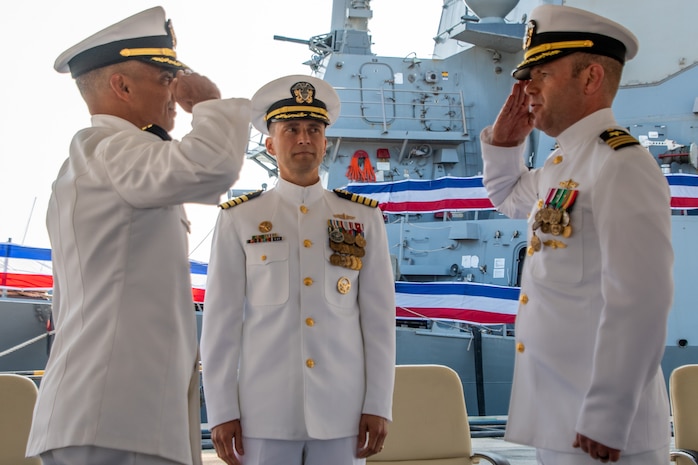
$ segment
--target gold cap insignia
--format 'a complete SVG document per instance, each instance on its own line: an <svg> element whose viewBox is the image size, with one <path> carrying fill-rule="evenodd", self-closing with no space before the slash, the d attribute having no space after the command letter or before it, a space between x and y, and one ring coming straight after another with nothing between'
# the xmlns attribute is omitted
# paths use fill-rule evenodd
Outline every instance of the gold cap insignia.
<svg viewBox="0 0 698 465"><path fill-rule="evenodd" d="M177 41L172 22L169 18L166 24L166 29L168 30L171 37L172 43L172 50L176 49Z"/></svg>
<svg viewBox="0 0 698 465"><path fill-rule="evenodd" d="M526 26L526 29L523 40L523 51L529 48L531 44L532 39L536 31L536 24L535 20L529 20Z"/></svg>
<svg viewBox="0 0 698 465"><path fill-rule="evenodd" d="M297 103L302 104L300 103L312 104L315 90L311 83L305 82L298 82L291 87L291 92Z"/></svg>

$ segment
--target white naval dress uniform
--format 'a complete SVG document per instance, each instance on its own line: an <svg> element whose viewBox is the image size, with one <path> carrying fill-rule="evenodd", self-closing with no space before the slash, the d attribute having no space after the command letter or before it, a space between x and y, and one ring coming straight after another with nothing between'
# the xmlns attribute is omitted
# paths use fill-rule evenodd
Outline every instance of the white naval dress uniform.
<svg viewBox="0 0 698 465"><path fill-rule="evenodd" d="M395 356L395 304L393 279L386 234L380 210L347 200L323 188L320 183L304 188L280 179L276 187L258 197L220 212L214 235L208 274L201 343L204 388L209 422L212 426L240 418L244 437L289 440L356 438L361 413L372 414L391 419ZM361 225L366 242L362 268L358 270L330 264L328 220L336 220L343 214L348 222ZM347 277L351 287L345 294L338 290L338 282ZM262 228L279 239L265 241Z"/></svg>
<svg viewBox="0 0 698 465"><path fill-rule="evenodd" d="M115 116L93 115L92 126L75 134L68 158L54 183L47 216L47 225L51 241L54 278L53 309L57 331L39 393L27 449L28 456L70 446L93 446L151 454L185 464L201 461L196 324L192 300L187 238L189 226L182 203L191 202L215 204L238 176L244 157L249 121L249 100L241 99L204 101L193 107L192 131L179 141L165 141Z"/></svg>
<svg viewBox="0 0 698 465"><path fill-rule="evenodd" d="M672 276L673 254L670 233L670 194L668 184L652 156L638 144L614 150L599 137L607 128L619 128L609 108L588 116L563 132L557 139L559 146L540 169L528 171L523 164L523 147L506 148L489 145L491 128L486 128L481 135L484 163L484 184L496 209L511 217L529 217L529 245L537 210L542 209L550 192L563 186L579 191L570 213L571 237L536 232L542 247L526 256L516 328L517 353L506 440L553 451L583 453L572 446L576 431L622 452L624 456L667 447L670 441L668 400L660 363L665 346L667 317L672 303L673 285Z"/></svg>

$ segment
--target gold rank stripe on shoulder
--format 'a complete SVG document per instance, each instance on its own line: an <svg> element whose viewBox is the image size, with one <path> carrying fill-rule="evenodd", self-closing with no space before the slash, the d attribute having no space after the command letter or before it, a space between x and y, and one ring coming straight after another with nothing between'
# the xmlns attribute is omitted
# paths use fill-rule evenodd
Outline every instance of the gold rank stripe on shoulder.
<svg viewBox="0 0 698 465"><path fill-rule="evenodd" d="M339 197L358 203L374 208L378 206L378 201L370 198L353 193L343 189L334 189L334 193L338 195Z"/></svg>
<svg viewBox="0 0 698 465"><path fill-rule="evenodd" d="M231 199L219 205L220 208L224 209L228 209L259 196L265 191L263 190L256 190L258 191L253 191Z"/></svg>
<svg viewBox="0 0 698 465"><path fill-rule="evenodd" d="M612 148L615 150L618 150L625 147L635 145L639 145L639 141L636 139L625 130L621 129L608 129L600 135L601 139L605 142Z"/></svg>

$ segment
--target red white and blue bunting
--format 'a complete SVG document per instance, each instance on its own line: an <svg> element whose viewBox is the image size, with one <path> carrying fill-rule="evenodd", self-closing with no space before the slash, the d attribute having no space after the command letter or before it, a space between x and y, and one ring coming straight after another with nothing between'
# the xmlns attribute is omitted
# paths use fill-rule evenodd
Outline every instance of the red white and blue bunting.
<svg viewBox="0 0 698 465"><path fill-rule="evenodd" d="M396 318L439 319L486 324L513 323L518 306L519 288L464 282L396 282ZM446 177L429 181L409 180L390 183L361 183L351 184L346 188L351 192L377 199L380 207L386 213L416 213L494 209L487 198L481 177L460 178ZM29 247L12 243L0 243L0 290L31 291L50 291L52 287L51 249ZM698 175L666 174L672 195L671 208L678 210L698 209ZM202 303L205 295L207 263L190 260L193 302Z"/></svg>
<svg viewBox="0 0 698 465"><path fill-rule="evenodd" d="M31 291L51 291L53 284L51 254L51 250L47 248L35 248L12 243L0 243L0 290ZM192 293L194 302L203 302L205 291L207 267L206 263L190 260L190 265L192 285Z"/></svg>
<svg viewBox="0 0 698 465"><path fill-rule="evenodd" d="M379 206L384 213L401 214L431 213L453 211L493 210L494 208L487 195L480 176L475 177L444 177L433 180L403 180L394 182L372 183L352 183L344 188L350 192L378 200ZM691 174L666 174L666 178L671 190L671 208L678 210L698 209L698 176Z"/></svg>

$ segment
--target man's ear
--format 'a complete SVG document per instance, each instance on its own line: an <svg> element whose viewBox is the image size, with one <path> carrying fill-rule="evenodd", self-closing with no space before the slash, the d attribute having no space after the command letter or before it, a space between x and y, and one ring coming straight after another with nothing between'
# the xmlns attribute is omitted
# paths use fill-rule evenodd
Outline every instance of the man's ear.
<svg viewBox="0 0 698 465"><path fill-rule="evenodd" d="M588 93L594 93L598 91L602 88L604 80L605 75L605 71L602 65L598 63L591 63L587 69L587 75L586 88Z"/></svg>
<svg viewBox="0 0 698 465"><path fill-rule="evenodd" d="M129 84L127 80L126 76L120 73L115 73L110 76L109 81L110 87L117 97L123 100L127 100L130 96L130 91Z"/></svg>
<svg viewBox="0 0 698 465"><path fill-rule="evenodd" d="M273 144L273 141L271 137L267 137L265 140L265 146L267 153L268 153L273 156L275 156Z"/></svg>

